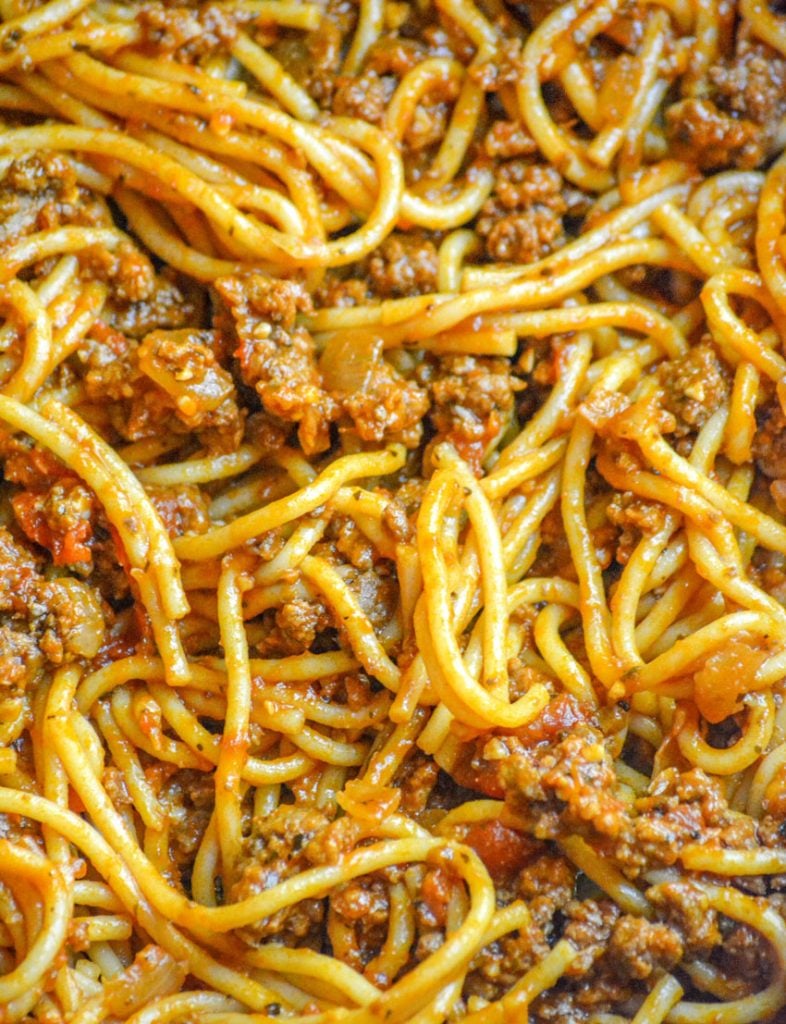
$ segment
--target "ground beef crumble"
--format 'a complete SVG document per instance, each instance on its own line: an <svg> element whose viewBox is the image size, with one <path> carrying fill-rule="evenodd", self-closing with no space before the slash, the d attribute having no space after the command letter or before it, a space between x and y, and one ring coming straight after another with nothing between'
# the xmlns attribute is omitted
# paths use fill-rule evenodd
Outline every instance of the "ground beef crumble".
<svg viewBox="0 0 786 1024"><path fill-rule="evenodd" d="M565 240L562 218L569 208L564 193L564 182L555 167L526 163L522 160L513 160L502 165L496 180L492 197L483 205L476 227L489 257L499 261L525 264L534 262L560 246Z"/></svg>
<svg viewBox="0 0 786 1024"><path fill-rule="evenodd" d="M45 575L43 561L5 528L0 528L0 678L3 688L19 693L38 680L44 668L68 663L84 657L91 658L97 654L103 641L106 627L104 603L91 585L72 576L49 578Z"/></svg>
<svg viewBox="0 0 786 1024"><path fill-rule="evenodd" d="M684 356L664 364L660 377L665 389L665 408L674 415L676 423L675 436L680 438L702 427L716 410L728 400L731 388L731 379L729 371L721 359L714 345L706 339L691 348Z"/></svg>
<svg viewBox="0 0 786 1024"><path fill-rule="evenodd" d="M316 810L281 806L267 820L254 819L250 836L244 842L243 855L235 870L236 879L227 894L228 902L236 902L266 890L310 866L307 851L308 844L328 825L328 819ZM300 943L310 936L315 937L323 919L325 909L323 901L318 899L307 899L284 909L269 917L246 927L238 933L246 941L255 943L273 935L283 942Z"/></svg>
<svg viewBox="0 0 786 1024"><path fill-rule="evenodd" d="M417 372L417 378L421 384L428 387L432 400L430 418L437 435L432 443L448 440L477 473L479 472L489 444L505 426L513 410L516 392L524 387L523 383L510 375L508 364L502 359L472 356L452 355L427 359Z"/></svg>
<svg viewBox="0 0 786 1024"><path fill-rule="evenodd" d="M667 110L666 120L669 137L676 152L704 169L718 169L729 166L751 168L759 166L770 156L779 121L786 111L786 60L767 44L751 38L744 23L740 26L734 56L720 60L710 68L708 76L708 95L683 99Z"/></svg>

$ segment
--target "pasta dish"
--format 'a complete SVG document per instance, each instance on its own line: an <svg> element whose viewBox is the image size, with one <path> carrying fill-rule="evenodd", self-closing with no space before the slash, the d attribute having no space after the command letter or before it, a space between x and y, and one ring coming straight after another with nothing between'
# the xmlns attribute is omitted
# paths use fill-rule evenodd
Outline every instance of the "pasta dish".
<svg viewBox="0 0 786 1024"><path fill-rule="evenodd" d="M0 0L0 1024L245 1024L274 1018L306 1024L747 1024L786 1019L786 7L768 0Z"/></svg>

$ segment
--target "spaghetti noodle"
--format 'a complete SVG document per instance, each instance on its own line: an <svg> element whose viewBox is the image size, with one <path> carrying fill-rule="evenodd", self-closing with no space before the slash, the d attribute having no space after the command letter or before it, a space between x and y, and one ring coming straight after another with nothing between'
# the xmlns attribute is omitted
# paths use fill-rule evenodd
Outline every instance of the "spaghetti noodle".
<svg viewBox="0 0 786 1024"><path fill-rule="evenodd" d="M550 1024L749 1024L786 1018L786 274L786 17L775 3L702 0L404 0L0 0L0 1023L239 1024L277 1018L305 1024Z"/></svg>

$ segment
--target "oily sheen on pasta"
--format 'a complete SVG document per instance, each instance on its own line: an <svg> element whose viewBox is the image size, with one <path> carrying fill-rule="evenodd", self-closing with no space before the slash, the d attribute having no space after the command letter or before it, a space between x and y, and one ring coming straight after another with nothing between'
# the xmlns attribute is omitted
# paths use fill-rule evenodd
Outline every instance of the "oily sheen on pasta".
<svg viewBox="0 0 786 1024"><path fill-rule="evenodd" d="M5 1024L248 1024L274 1018L308 1024L749 1024L786 1020L786 146L786 12L775 0L146 0L0 0L0 1023Z"/></svg>

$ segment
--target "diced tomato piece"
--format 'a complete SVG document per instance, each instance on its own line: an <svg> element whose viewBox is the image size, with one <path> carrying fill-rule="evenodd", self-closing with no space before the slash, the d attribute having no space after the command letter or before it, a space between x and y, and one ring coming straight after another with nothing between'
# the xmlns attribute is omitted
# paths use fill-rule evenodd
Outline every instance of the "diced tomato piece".
<svg viewBox="0 0 786 1024"><path fill-rule="evenodd" d="M52 535L42 510L40 494L30 491L24 491L12 497L12 505L18 524L27 537L36 544L51 550L52 540Z"/></svg>
<svg viewBox="0 0 786 1024"><path fill-rule="evenodd" d="M60 534L52 531L43 512L43 496L33 491L24 491L12 497L12 505L17 522L27 538L50 551L55 565L71 565L75 563L92 561L92 554L88 543L92 537L92 528L89 520L81 520L64 533Z"/></svg>
<svg viewBox="0 0 786 1024"><path fill-rule="evenodd" d="M536 849L536 842L526 835L508 827L495 820L489 820L473 825L464 840L480 857L495 882L503 882L515 876L533 855Z"/></svg>

